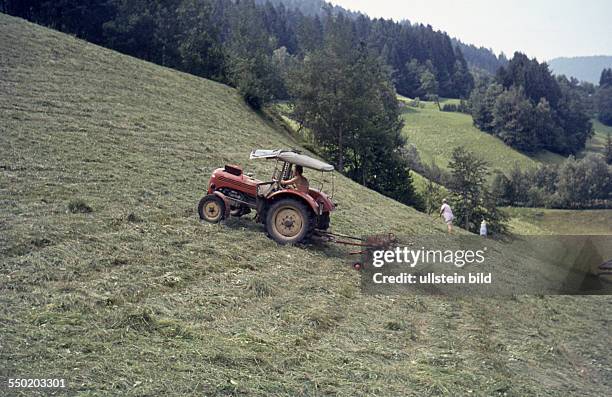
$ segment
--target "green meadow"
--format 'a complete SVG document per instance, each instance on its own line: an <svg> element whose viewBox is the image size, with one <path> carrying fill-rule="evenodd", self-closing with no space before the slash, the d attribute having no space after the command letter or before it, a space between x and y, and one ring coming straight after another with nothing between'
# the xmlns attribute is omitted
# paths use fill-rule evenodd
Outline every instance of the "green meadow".
<svg viewBox="0 0 612 397"><path fill-rule="evenodd" d="M512 233L524 235L608 235L612 234L612 210L561 210L537 208L517 208L507 207L503 209L509 214L511 218L509 226Z"/></svg>
<svg viewBox="0 0 612 397"><path fill-rule="evenodd" d="M416 145L424 163L435 162L441 169L447 169L453 150L459 146L463 146L488 162L491 170L498 170L506 172L517 164L522 168L535 167L539 160L520 153L504 144L500 139L478 130L473 124L471 116L456 112L440 112L434 102L419 101L423 107L412 107L407 105L403 107L403 116L405 123L404 131L408 141ZM411 100L399 97L405 104ZM546 153L550 156L557 157L551 153Z"/></svg>
<svg viewBox="0 0 612 397"><path fill-rule="evenodd" d="M593 120L594 131L594 135L588 142L585 149L581 155L585 155L589 153L596 153L603 154L605 150L605 146L607 141L607 135L612 133L612 127L603 124L597 120Z"/></svg>

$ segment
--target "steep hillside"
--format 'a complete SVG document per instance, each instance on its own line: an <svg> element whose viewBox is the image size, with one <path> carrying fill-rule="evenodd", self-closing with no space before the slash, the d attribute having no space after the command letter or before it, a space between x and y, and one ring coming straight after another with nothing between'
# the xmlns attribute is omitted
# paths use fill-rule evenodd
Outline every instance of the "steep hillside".
<svg viewBox="0 0 612 397"><path fill-rule="evenodd" d="M246 219L214 225L200 223L194 210L212 169L226 162L238 162L264 178L270 171L268 163L245 163L250 148L293 146L297 143L247 108L232 88L130 58L0 13L0 255L0 375L4 378L65 378L70 395L422 395L524 395L563 396L576 393L595 396L611 394L608 326L610 299L603 297L518 297L507 299L366 296L359 292L359 276L347 266L346 251L329 245L281 247L265 237L260 226ZM335 199L341 204L332 221L335 231L354 233L390 231L412 234L442 234L439 222L338 177ZM516 253L525 266L540 266L523 253ZM29 389L14 394L37 395L47 391Z"/></svg>
<svg viewBox="0 0 612 397"><path fill-rule="evenodd" d="M430 164L432 160L443 169L447 169L453 149L459 146L463 146L467 149L474 152L489 163L491 170L501 170L505 172L517 164L522 168L535 167L538 162L559 161L562 157L553 153L545 151L532 158L521 153L504 144L501 140L474 127L471 116L465 114L453 112L440 112L435 104L431 102L420 101L421 108L405 106L403 116L405 123L404 131L409 141L415 144L424 162ZM404 103L408 103L410 99L399 97Z"/></svg>

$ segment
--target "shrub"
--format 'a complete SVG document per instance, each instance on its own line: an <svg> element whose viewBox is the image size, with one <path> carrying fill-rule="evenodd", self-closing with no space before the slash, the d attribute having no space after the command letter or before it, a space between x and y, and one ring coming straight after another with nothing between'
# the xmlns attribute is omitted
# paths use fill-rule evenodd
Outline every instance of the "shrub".
<svg viewBox="0 0 612 397"><path fill-rule="evenodd" d="M444 104L442 108L442 111L447 112L457 112L458 110L458 106L454 104Z"/></svg>

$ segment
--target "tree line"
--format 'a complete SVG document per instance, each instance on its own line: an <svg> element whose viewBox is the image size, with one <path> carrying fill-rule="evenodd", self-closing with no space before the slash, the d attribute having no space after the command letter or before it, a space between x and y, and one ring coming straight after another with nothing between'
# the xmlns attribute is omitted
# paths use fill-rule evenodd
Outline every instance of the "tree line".
<svg viewBox="0 0 612 397"><path fill-rule="evenodd" d="M264 4L268 2L275 6L279 6L282 5L288 9L296 9L305 15L312 16L317 16L321 17L330 12L336 15L341 13L352 18L359 16L359 12L350 11L340 6L334 5L323 0L255 0L257 4Z"/></svg>
<svg viewBox="0 0 612 397"><path fill-rule="evenodd" d="M329 33L332 20L341 15L346 19L357 43L364 43L371 53L380 58L389 66L396 89L400 94L412 97L421 95L421 73L432 73L438 86L437 94L449 97L467 97L473 86L473 80L461 51L453 45L449 36L428 26L370 18L362 14L353 13L319 2L309 5L312 11L306 14L299 8L287 7L281 1L241 0L63 0L47 1L25 0L0 0L0 10L56 29L139 58L239 87L255 106L270 99L286 99L287 90L282 88L283 82L276 78L273 60L275 50L285 49L289 54L302 59L311 51L322 49Z"/></svg>
<svg viewBox="0 0 612 397"><path fill-rule="evenodd" d="M546 65L517 52L507 65L498 70L494 79L481 79L470 96L471 107L474 124L480 129L497 136L510 146L521 151L531 153L546 149L564 155L575 154L584 148L587 140L594 134L589 112L582 95L579 82L574 79L568 79L564 76L554 77Z"/></svg>
<svg viewBox="0 0 612 397"><path fill-rule="evenodd" d="M483 73L494 74L500 66L506 65L508 61L503 53L498 56L490 49L463 43L460 39L450 38L454 47L459 49L473 73ZM274 5L278 5L282 4L289 9L298 9L306 15L313 15L323 16L330 11L335 14L341 13L349 17L354 19L360 16L361 12L354 12L339 6L331 4L323 0L256 0L257 3L263 4L269 1ZM399 23L406 24L410 24L410 20L404 19Z"/></svg>
<svg viewBox="0 0 612 397"><path fill-rule="evenodd" d="M492 186L492 190L498 198L499 205L504 205L569 209L584 208L610 208L612 197L612 166L608 165L602 155L590 154L580 160L571 156L559 165L541 165L535 169L521 170L518 166L511 170L508 176L501 173L496 174Z"/></svg>

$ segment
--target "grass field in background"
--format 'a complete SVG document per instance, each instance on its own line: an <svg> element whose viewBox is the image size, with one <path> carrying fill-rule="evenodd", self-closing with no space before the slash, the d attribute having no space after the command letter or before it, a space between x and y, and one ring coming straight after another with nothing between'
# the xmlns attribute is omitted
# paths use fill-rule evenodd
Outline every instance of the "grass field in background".
<svg viewBox="0 0 612 397"><path fill-rule="evenodd" d="M488 162L491 171L498 170L506 172L517 164L523 169L536 167L540 159L531 158L505 145L501 140L474 127L471 116L456 112L441 112L433 102L421 101L422 109L408 106L403 107L403 118L405 122L404 132L409 142L415 144L424 163L434 162L443 169L447 169L453 150L459 146L463 146ZM546 161L557 160L562 157L545 151L539 156L546 156ZM405 104L409 99L400 97Z"/></svg>
<svg viewBox="0 0 612 397"><path fill-rule="evenodd" d="M594 131L595 133L592 139L588 140L585 150L578 156L581 157L589 153L593 153L604 154L605 150L605 146L607 141L607 135L608 133L612 134L612 127L603 124L597 120L593 120Z"/></svg>
<svg viewBox="0 0 612 397"><path fill-rule="evenodd" d="M409 141L415 144L424 162L427 163L433 160L442 168L447 168L454 147L462 145L489 163L490 170L501 170L506 172L517 164L523 169L533 167L540 163L547 164L560 164L565 158L549 151L543 151L531 157L526 156L507 146L500 140L475 128L469 115L453 112L440 112L434 103L421 101L423 108L404 107L405 132ZM514 234L609 234L612 222L612 210L592 211L564 211L560 210L505 208L511 218L510 229ZM603 154L607 131L612 131L612 127L608 127L594 120L595 136L587 142L586 149L576 157L582 157L589 153ZM413 172L416 191L423 193L427 179ZM458 103L458 100L446 99L440 103ZM410 99L399 97L406 104ZM544 216L535 215L540 213Z"/></svg>
<svg viewBox="0 0 612 397"><path fill-rule="evenodd" d="M537 208L519 208L505 207L504 210L511 216L510 229L512 233L526 235L536 234L555 235L608 235L612 234L612 210L560 210Z"/></svg>
<svg viewBox="0 0 612 397"><path fill-rule="evenodd" d="M410 174L412 178L415 190L420 194L424 194L429 183L429 179L414 171L411 171ZM444 187L434 182L434 185L438 187L446 194L448 194L448 190Z"/></svg>
<svg viewBox="0 0 612 397"><path fill-rule="evenodd" d="M269 162L246 162L251 148L297 147L298 142L246 107L235 89L124 56L0 13L0 301L0 377L5 378L65 378L69 395L200 395L215 396L386 395L565 396L573 394L596 396L611 394L610 334L605 322L610 316L610 299L605 297L519 296L509 299L452 298L415 296L386 297L361 295L358 274L349 267L347 250L328 244L281 247L265 236L261 226L248 219L232 219L218 225L200 223L195 210L211 171L227 162L239 163L263 179L272 172ZM337 177L334 199L341 204L331 220L334 231L355 234L386 232L413 235L443 235L443 223L374 193L343 177ZM522 252L509 252L508 259L537 270L541 264ZM15 395L43 395L45 390L17 391ZM499 249L503 243L489 241L491 249Z"/></svg>
<svg viewBox="0 0 612 397"><path fill-rule="evenodd" d="M489 163L491 170L501 170L506 172L517 164L523 169L537 166L537 164L561 164L565 158L558 154L545 150L529 156L519 152L506 145L499 139L474 127L471 116L456 112L441 112L435 103L426 101L419 101L422 107L418 108L407 106L403 107L403 117L406 124L404 130L409 142L415 144L424 162L429 163L433 161L442 168L447 169L453 149L458 146L463 146ZM583 157L589 153L596 153L603 154L606 140L607 133L612 131L612 127L605 126L596 120L592 120L595 133L593 137L587 141L585 149L576 156ZM441 99L441 105L448 103L459 104L459 99ZM399 96L401 102L406 103L412 102L409 98Z"/></svg>

